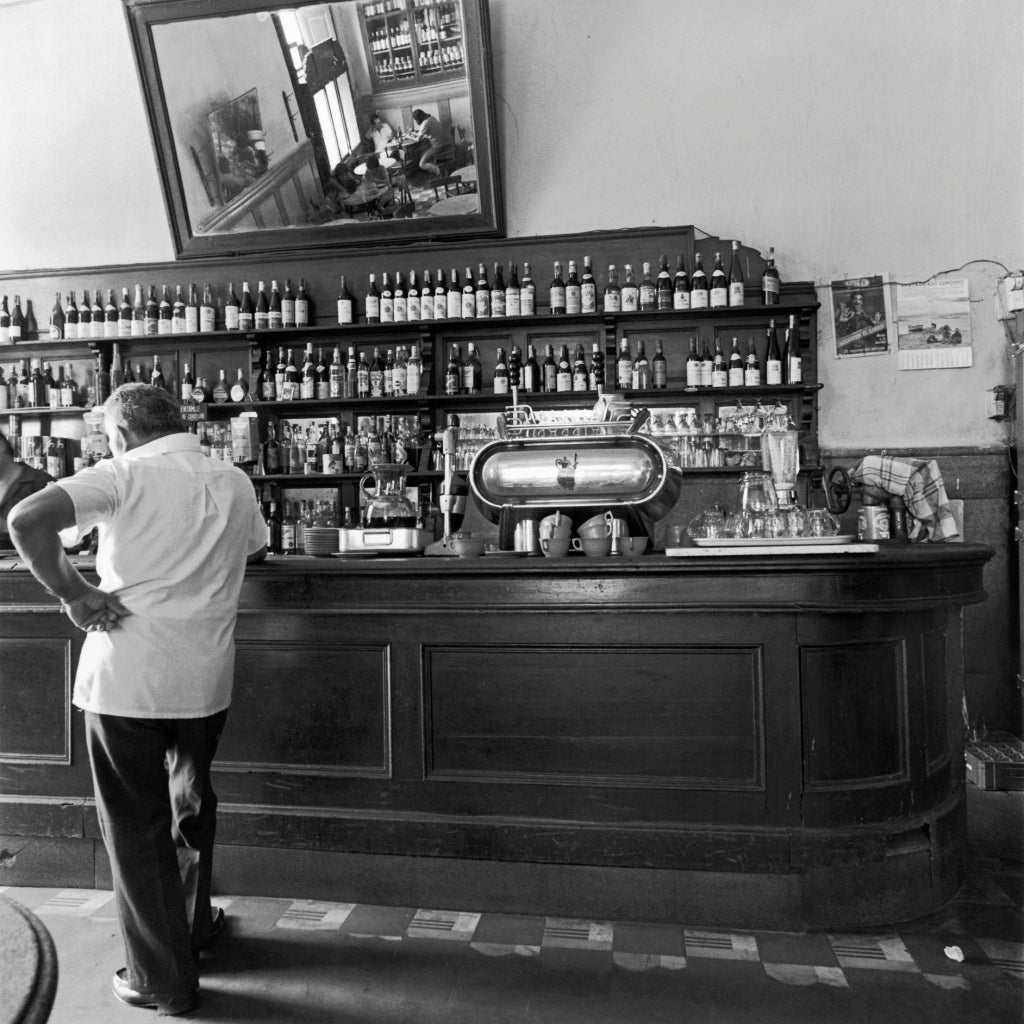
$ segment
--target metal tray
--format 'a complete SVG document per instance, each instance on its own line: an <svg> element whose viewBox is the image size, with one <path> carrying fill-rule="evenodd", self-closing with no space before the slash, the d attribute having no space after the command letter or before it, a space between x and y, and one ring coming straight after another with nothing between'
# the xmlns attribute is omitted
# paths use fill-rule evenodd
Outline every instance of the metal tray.
<svg viewBox="0 0 1024 1024"><path fill-rule="evenodd" d="M381 554L408 555L421 554L426 546L434 539L431 531L407 527L398 528L339 528L339 555L354 552L373 552Z"/></svg>
<svg viewBox="0 0 1024 1024"><path fill-rule="evenodd" d="M743 538L728 537L724 538L694 538L693 543L699 547L760 547L789 546L800 547L826 545L850 544L856 541L856 535L850 534L816 537Z"/></svg>

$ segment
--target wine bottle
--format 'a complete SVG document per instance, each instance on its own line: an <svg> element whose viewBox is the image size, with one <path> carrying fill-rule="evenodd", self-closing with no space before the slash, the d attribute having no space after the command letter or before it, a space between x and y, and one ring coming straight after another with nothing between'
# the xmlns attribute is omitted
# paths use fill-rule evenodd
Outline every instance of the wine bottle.
<svg viewBox="0 0 1024 1024"><path fill-rule="evenodd" d="M423 283L420 292L420 319L424 321L431 321L436 318L435 307L435 291L431 277L431 273L429 269L425 269L423 273ZM443 310L440 318L443 319Z"/></svg>
<svg viewBox="0 0 1024 1024"><path fill-rule="evenodd" d="M660 338L656 340L656 351L651 363L651 386L656 389L663 389L667 388L667 360L664 354L662 341Z"/></svg>
<svg viewBox="0 0 1024 1024"><path fill-rule="evenodd" d="M491 314L490 302L491 298L491 290L488 281L486 265L480 261L478 265L478 270L475 287L474 315L478 318L488 318Z"/></svg>
<svg viewBox="0 0 1024 1024"><path fill-rule="evenodd" d="M132 306L131 337L145 336L146 332L146 316L145 299L143 293L143 285L136 283L135 290Z"/></svg>
<svg viewBox="0 0 1024 1024"><path fill-rule="evenodd" d="M105 367L102 353L98 352L96 356L93 384L93 407L100 406L110 397L110 380L109 373ZM112 299L112 288L110 294Z"/></svg>
<svg viewBox="0 0 1024 1024"><path fill-rule="evenodd" d="M451 396L457 395L461 392L462 382L462 366L457 345L452 344L445 372L445 394Z"/></svg>
<svg viewBox="0 0 1024 1024"><path fill-rule="evenodd" d="M688 354L685 368L686 378L686 387L691 388L701 387L701 370L696 343L696 338L692 336L690 337Z"/></svg>
<svg viewBox="0 0 1024 1024"><path fill-rule="evenodd" d="M728 281L729 307L743 307L745 299L745 277L739 247L739 242L735 240L732 243L732 254Z"/></svg>
<svg viewBox="0 0 1024 1024"><path fill-rule="evenodd" d="M577 344L574 355L572 366L572 390L575 392L584 392L588 390L589 384L589 376L582 344Z"/></svg>
<svg viewBox="0 0 1024 1024"><path fill-rule="evenodd" d="M163 285L161 297L158 309L158 329L157 333L160 335L168 335L173 333L172 315L173 311L172 305L167 284Z"/></svg>
<svg viewBox="0 0 1024 1024"><path fill-rule="evenodd" d="M187 328L186 313L186 303L182 291L181 285L176 285L176 293L172 308L172 333L177 334L186 333ZM125 296L127 299L127 290L125 290Z"/></svg>
<svg viewBox="0 0 1024 1024"><path fill-rule="evenodd" d="M128 287L123 285L122 290L121 298L118 308L117 336L123 338L132 336L133 320L133 308Z"/></svg>
<svg viewBox="0 0 1024 1024"><path fill-rule="evenodd" d="M729 294L728 279L725 273L721 253L716 251L710 283L709 296L709 308L726 308L729 303Z"/></svg>
<svg viewBox="0 0 1024 1024"><path fill-rule="evenodd" d="M800 335L797 315L790 315L789 324L786 334L786 349L784 361L785 384L802 384L802 357L800 343Z"/></svg>
<svg viewBox="0 0 1024 1024"><path fill-rule="evenodd" d="M744 366L742 357L739 350L738 337L733 337L732 342L732 347L729 359L728 370L728 387L734 387L743 386L744 382Z"/></svg>
<svg viewBox="0 0 1024 1024"><path fill-rule="evenodd" d="M4 294L0 308L0 345L7 345L11 343L11 318L8 303L8 298ZM0 400L6 402L6 384L1 388L3 395Z"/></svg>
<svg viewBox="0 0 1024 1024"><path fill-rule="evenodd" d="M462 319L473 319L476 315L476 290L473 278L471 267L466 266L462 289L461 315Z"/></svg>
<svg viewBox="0 0 1024 1024"><path fill-rule="evenodd" d="M166 382L162 371L159 354L154 356L150 382L152 386L166 389Z"/></svg>
<svg viewBox="0 0 1024 1024"><path fill-rule="evenodd" d="M670 310L674 308L674 283L669 271L667 254L662 254L659 272L656 281L657 310Z"/></svg>
<svg viewBox="0 0 1024 1024"><path fill-rule="evenodd" d="M409 274L409 282L406 292L406 314L408 322L417 322L421 320L422 316L422 302L415 269L410 269Z"/></svg>
<svg viewBox="0 0 1024 1024"><path fill-rule="evenodd" d="M621 291L618 282L616 264L609 264L608 271L608 278L603 293L603 308L606 313L617 313L622 311L621 298Z"/></svg>
<svg viewBox="0 0 1024 1024"><path fill-rule="evenodd" d="M375 273L369 273L369 283L365 301L365 318L367 324L376 324L381 322L381 294L376 281L376 277Z"/></svg>
<svg viewBox="0 0 1024 1024"><path fill-rule="evenodd" d="M651 384L650 365L645 353L644 342L642 338L637 340L636 355L632 367L631 385L634 390L648 390Z"/></svg>
<svg viewBox="0 0 1024 1024"><path fill-rule="evenodd" d="M299 390L299 399L304 400L313 400L316 396L316 376L312 342L307 342L304 355ZM379 394L383 395L382 389Z"/></svg>
<svg viewBox="0 0 1024 1024"><path fill-rule="evenodd" d="M59 340L64 337L65 315L62 305L60 292L57 292L55 302L49 317L49 331L48 335L51 340Z"/></svg>
<svg viewBox="0 0 1024 1024"><path fill-rule="evenodd" d="M769 321L767 332L767 344L765 366L765 383L769 386L777 386L783 384L783 361L781 348L779 342L775 318Z"/></svg>
<svg viewBox="0 0 1024 1024"><path fill-rule="evenodd" d="M124 374L121 356L118 343L113 343L110 366L110 383L111 391L114 391L124 383Z"/></svg>
<svg viewBox="0 0 1024 1024"><path fill-rule="evenodd" d="M554 393L557 388L557 364L554 358L553 348L553 344L547 344L545 351L545 359L541 369L541 387L543 392L548 393Z"/></svg>
<svg viewBox="0 0 1024 1024"><path fill-rule="evenodd" d="M536 309L536 290L534 281L531 274L530 263L524 262L524 272L520 287L520 297L521 315L526 316L531 316L535 315Z"/></svg>
<svg viewBox="0 0 1024 1024"><path fill-rule="evenodd" d="M282 328L290 329L296 327L295 298L291 288L290 279L286 279L284 291L281 296L281 324Z"/></svg>
<svg viewBox="0 0 1024 1024"><path fill-rule="evenodd" d="M690 309L705 309L710 307L710 296L707 276L702 266L702 258L698 251L694 257L694 268L691 276L690 293Z"/></svg>
<svg viewBox="0 0 1024 1024"><path fill-rule="evenodd" d="M713 388L720 388L728 386L728 365L725 359L720 340L716 335L712 369L712 379L711 383Z"/></svg>
<svg viewBox="0 0 1024 1024"><path fill-rule="evenodd" d="M564 312L568 315L579 315L582 310L582 289L577 270L577 266L575 260L570 260L568 264L568 276L565 286L564 294L565 298L565 307Z"/></svg>
<svg viewBox="0 0 1024 1024"><path fill-rule="evenodd" d="M76 302L74 292L70 292L67 298L67 307L65 311L65 320L63 336L67 339L78 339L78 311Z"/></svg>
<svg viewBox="0 0 1024 1024"><path fill-rule="evenodd" d="M569 358L567 345L563 344L561 347L557 362L556 377L556 392L563 393L572 391L572 365Z"/></svg>
<svg viewBox="0 0 1024 1024"><path fill-rule="evenodd" d="M264 281L259 281L253 317L253 322L252 326L256 331L269 329L269 299L265 289L265 285ZM242 302L244 310L245 300L244 294Z"/></svg>
<svg viewBox="0 0 1024 1024"><path fill-rule="evenodd" d="M779 303L781 287L780 276L775 266L774 248L770 246L765 268L762 275L762 297L765 305L774 305Z"/></svg>
<svg viewBox="0 0 1024 1024"><path fill-rule="evenodd" d="M515 262L509 261L509 277L505 292L505 312L508 317L517 317L521 315L521 288L518 275L518 268Z"/></svg>
<svg viewBox="0 0 1024 1024"><path fill-rule="evenodd" d="M339 293L337 303L337 319L339 325L352 325L354 322L354 300L352 294L348 291L345 275L341 275Z"/></svg>
<svg viewBox="0 0 1024 1024"><path fill-rule="evenodd" d="M96 339L104 337L105 325L105 318L102 301L101 290L98 288L94 290L90 311L91 313L90 338ZM12 313L12 328L13 330L14 313Z"/></svg>
<svg viewBox="0 0 1024 1024"><path fill-rule="evenodd" d="M551 315L564 315L566 311L566 298L565 285L562 275L561 265L560 261L555 261L553 277L549 289L549 311Z"/></svg>
<svg viewBox="0 0 1024 1024"><path fill-rule="evenodd" d="M395 358L392 375L393 394L398 397L406 396L408 393L408 361L405 354L404 346L399 346L395 353Z"/></svg>
<svg viewBox="0 0 1024 1024"><path fill-rule="evenodd" d="M23 312L21 306L20 296L16 294L14 298L10 324L10 342L15 343L23 339L25 322Z"/></svg>
<svg viewBox="0 0 1024 1024"><path fill-rule="evenodd" d="M422 361L420 357L418 345L412 345L407 363L406 374L406 393L409 395L415 395L419 394L422 380Z"/></svg>
<svg viewBox="0 0 1024 1024"><path fill-rule="evenodd" d="M157 335L159 327L159 306L156 294L155 286L151 285L149 291L144 310L144 335Z"/></svg>
<svg viewBox="0 0 1024 1024"><path fill-rule="evenodd" d="M272 280L271 285L271 291L269 297L267 326L271 329L281 329L283 325L282 302L280 291L276 280Z"/></svg>
<svg viewBox="0 0 1024 1024"><path fill-rule="evenodd" d="M468 394L479 394L482 390L482 364L477 355L474 342L469 342L467 356L462 366L462 392Z"/></svg>
<svg viewBox="0 0 1024 1024"><path fill-rule="evenodd" d="M540 366L537 360L533 343L527 343L527 359L523 365L521 377L523 391L530 393L538 393L541 389L541 373Z"/></svg>
<svg viewBox="0 0 1024 1024"><path fill-rule="evenodd" d="M301 393L301 375L294 358L294 350L289 348L287 352L287 356L283 376L283 382L278 394L278 400L291 401L299 400Z"/></svg>
<svg viewBox="0 0 1024 1024"><path fill-rule="evenodd" d="M493 391L495 395L507 395L509 392L509 374L505 351L502 347L498 347L496 351L496 359L493 380Z"/></svg>
<svg viewBox="0 0 1024 1024"><path fill-rule="evenodd" d="M651 274L651 266L650 262L643 262L642 267L642 276L639 288L639 310L643 312L655 311L657 307L657 299L655 283Z"/></svg>
<svg viewBox="0 0 1024 1024"><path fill-rule="evenodd" d="M195 283L190 283L188 297L185 308L185 331L188 333L198 333L200 320L200 310Z"/></svg>
<svg viewBox="0 0 1024 1024"><path fill-rule="evenodd" d="M616 364L616 387L620 390L629 390L632 385L632 361L628 339L624 334L620 342L619 352Z"/></svg>
<svg viewBox="0 0 1024 1024"><path fill-rule="evenodd" d="M761 366L756 351L753 338L748 338L748 349L744 367L744 386L761 386Z"/></svg>
<svg viewBox="0 0 1024 1024"><path fill-rule="evenodd" d="M33 308L33 304L31 299L26 299L24 319L23 338L26 340L38 340L39 334L39 330Z"/></svg>
<svg viewBox="0 0 1024 1024"><path fill-rule="evenodd" d="M394 299L394 322L399 323L407 322L408 318L408 301L401 271L396 272L396 273L396 279L393 291Z"/></svg>
<svg viewBox="0 0 1024 1024"><path fill-rule="evenodd" d="M636 312L639 308L639 289L634 281L632 267L630 263L624 264L624 280L620 291L622 312Z"/></svg>
<svg viewBox="0 0 1024 1024"><path fill-rule="evenodd" d="M300 277L299 287L295 302L295 326L298 328L303 328L311 325L313 317L312 306L312 302L307 292L305 284L304 277Z"/></svg>
<svg viewBox="0 0 1024 1024"><path fill-rule="evenodd" d="M324 349L321 346L318 350L318 357L315 369L315 395L318 400L326 400L330 398L331 376L330 369L326 361L324 353Z"/></svg>
<svg viewBox="0 0 1024 1024"><path fill-rule="evenodd" d="M107 298L104 308L104 338L116 338L118 335L118 326L119 318L118 311L114 296L114 290L109 288L107 294Z"/></svg>
<svg viewBox="0 0 1024 1024"><path fill-rule="evenodd" d="M490 311L492 317L504 317L506 313L506 289L501 262L494 262L494 277L491 285L490 296Z"/></svg>
<svg viewBox="0 0 1024 1024"><path fill-rule="evenodd" d="M713 368L714 366L713 357L708 345L706 337L702 344L700 368L701 380L701 387L708 387L712 386L713 378Z"/></svg>
<svg viewBox="0 0 1024 1024"><path fill-rule="evenodd" d="M394 295L390 281L390 276L388 271L384 271L381 276L380 293L380 323L385 324L394 322Z"/></svg>
<svg viewBox="0 0 1024 1024"><path fill-rule="evenodd" d="M588 384L589 390L602 392L605 384L605 356L601 342L593 342L591 362L588 378Z"/></svg>
<svg viewBox="0 0 1024 1024"><path fill-rule="evenodd" d="M445 315L447 319L462 319L462 291L457 270L454 266L451 270L445 295ZM435 317L439 317L439 308L436 293L435 294Z"/></svg>

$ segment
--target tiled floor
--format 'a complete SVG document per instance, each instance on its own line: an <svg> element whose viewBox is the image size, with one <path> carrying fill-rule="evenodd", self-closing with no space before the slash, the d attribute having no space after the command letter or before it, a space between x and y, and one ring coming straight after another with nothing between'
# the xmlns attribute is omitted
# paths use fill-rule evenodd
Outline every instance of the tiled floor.
<svg viewBox="0 0 1024 1024"><path fill-rule="evenodd" d="M203 957L201 1007L190 1017L213 1022L406 1022L647 1024L651 1022L826 1022L830 1024L1022 1024L1024 1009L1024 793L981 793L970 787L971 875L957 899L930 918L851 934L739 932L660 925L489 914L446 909L378 907L347 903L223 896L214 900L229 914L228 930ZM4 892L34 910L55 937L61 973L52 1024L100 1024L146 1018L146 1012L119 1005L109 992L110 973L121 964L121 945L111 892L13 888Z"/></svg>

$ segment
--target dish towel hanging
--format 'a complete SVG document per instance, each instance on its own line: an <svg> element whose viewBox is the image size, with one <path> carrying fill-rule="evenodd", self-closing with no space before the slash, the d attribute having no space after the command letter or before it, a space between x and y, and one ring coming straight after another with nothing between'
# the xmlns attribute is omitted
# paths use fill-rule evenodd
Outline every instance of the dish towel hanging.
<svg viewBox="0 0 1024 1024"><path fill-rule="evenodd" d="M957 524L951 509L937 462L933 460L899 459L891 457L871 455L864 457L851 473L851 479L857 483L878 487L890 494L903 499L911 520L909 533L911 540L944 541L960 535Z"/></svg>

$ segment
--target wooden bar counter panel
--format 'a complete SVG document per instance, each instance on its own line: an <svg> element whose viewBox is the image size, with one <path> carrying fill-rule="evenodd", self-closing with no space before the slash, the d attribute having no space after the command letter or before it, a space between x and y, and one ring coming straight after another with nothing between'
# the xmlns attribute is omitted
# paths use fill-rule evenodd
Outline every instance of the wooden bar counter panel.
<svg viewBox="0 0 1024 1024"><path fill-rule="evenodd" d="M851 927L925 914L951 897L962 883L965 855L961 607L984 599L982 576L988 547L952 544L885 548L876 554L761 557L504 559L276 559L250 569L242 596L234 702L215 768L220 810L216 883L220 892L587 917L787 929ZM109 885L78 713L68 705L81 638L27 573L15 566L0 574L0 884Z"/></svg>

